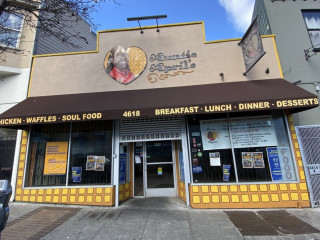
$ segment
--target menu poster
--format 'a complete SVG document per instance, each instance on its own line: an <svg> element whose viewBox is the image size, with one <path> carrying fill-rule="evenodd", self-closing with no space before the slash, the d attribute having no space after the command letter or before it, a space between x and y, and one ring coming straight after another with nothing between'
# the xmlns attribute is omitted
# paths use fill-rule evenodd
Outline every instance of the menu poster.
<svg viewBox="0 0 320 240"><path fill-rule="evenodd" d="M242 154L242 164L243 168L253 168L253 164L252 153L250 152L244 152L240 153Z"/></svg>
<svg viewBox="0 0 320 240"><path fill-rule="evenodd" d="M221 164L220 153L218 152L210 152L209 154L210 162L210 166L221 166Z"/></svg>
<svg viewBox="0 0 320 240"><path fill-rule="evenodd" d="M264 162L263 153L261 152L253 152L252 155L253 162L254 168L265 168L265 166Z"/></svg>

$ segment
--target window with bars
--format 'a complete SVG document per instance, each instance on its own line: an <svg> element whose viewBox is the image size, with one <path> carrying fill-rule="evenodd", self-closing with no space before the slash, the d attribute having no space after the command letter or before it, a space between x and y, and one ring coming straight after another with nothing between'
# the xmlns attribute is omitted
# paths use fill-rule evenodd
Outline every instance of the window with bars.
<svg viewBox="0 0 320 240"><path fill-rule="evenodd" d="M23 24L23 18L22 14L14 13L3 12L0 16L0 44L3 46L13 48L18 48L20 35L21 35L21 31Z"/></svg>
<svg viewBox="0 0 320 240"><path fill-rule="evenodd" d="M320 50L320 10L315 10L313 11L304 11L302 12L306 25L309 36L310 39L313 47Z"/></svg>

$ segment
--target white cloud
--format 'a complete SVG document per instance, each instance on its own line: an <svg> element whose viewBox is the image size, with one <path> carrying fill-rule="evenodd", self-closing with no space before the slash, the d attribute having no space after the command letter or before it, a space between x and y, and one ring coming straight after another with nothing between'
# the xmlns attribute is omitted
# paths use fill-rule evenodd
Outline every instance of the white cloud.
<svg viewBox="0 0 320 240"><path fill-rule="evenodd" d="M253 11L254 4L255 0L219 0L219 4L225 9L228 15L228 19L234 24L236 30L242 33L244 33L250 25Z"/></svg>

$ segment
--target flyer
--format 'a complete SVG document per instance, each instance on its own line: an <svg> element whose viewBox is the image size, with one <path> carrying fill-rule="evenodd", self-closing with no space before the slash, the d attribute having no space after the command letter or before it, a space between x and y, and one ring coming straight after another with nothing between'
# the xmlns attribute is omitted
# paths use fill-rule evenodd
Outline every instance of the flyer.
<svg viewBox="0 0 320 240"><path fill-rule="evenodd" d="M221 164L220 153L218 152L213 152L209 153L210 162L210 166L221 166Z"/></svg>
<svg viewBox="0 0 320 240"><path fill-rule="evenodd" d="M272 174L272 180L274 181L278 181L283 180L282 172L281 167L280 159L278 151L278 148L274 147L269 147L271 148L267 148L267 154L269 162L271 174Z"/></svg>
<svg viewBox="0 0 320 240"><path fill-rule="evenodd" d="M75 183L80 183L81 181L82 167L72 167L72 181Z"/></svg>
<svg viewBox="0 0 320 240"><path fill-rule="evenodd" d="M261 152L252 152L252 156L254 168L265 168L264 160L263 155L263 153Z"/></svg>
<svg viewBox="0 0 320 240"><path fill-rule="evenodd" d="M223 164L223 181L229 181L230 179L231 165L227 165Z"/></svg>
<svg viewBox="0 0 320 240"><path fill-rule="evenodd" d="M68 147L68 143L67 141L65 142L47 142L46 147L45 153L44 168L44 175L62 175L66 174L67 159Z"/></svg>
<svg viewBox="0 0 320 240"><path fill-rule="evenodd" d="M242 164L243 168L253 168L253 164L252 153L250 152L244 152L240 153L242 154Z"/></svg>
<svg viewBox="0 0 320 240"><path fill-rule="evenodd" d="M95 156L95 170L98 171L104 171L105 161L105 156Z"/></svg>
<svg viewBox="0 0 320 240"><path fill-rule="evenodd" d="M91 171L95 170L95 156L88 155L87 157L86 168L87 171Z"/></svg>

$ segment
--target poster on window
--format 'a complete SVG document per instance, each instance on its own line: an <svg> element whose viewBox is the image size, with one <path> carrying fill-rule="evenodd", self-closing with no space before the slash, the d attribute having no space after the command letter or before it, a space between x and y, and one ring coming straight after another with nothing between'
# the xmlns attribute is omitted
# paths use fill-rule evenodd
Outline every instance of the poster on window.
<svg viewBox="0 0 320 240"><path fill-rule="evenodd" d="M264 115L262 116L241 117L237 118L229 118L230 126L232 135L233 147L236 148L263 147L270 146L277 146L278 144L273 122L271 115ZM224 149L231 149L228 124L227 119L219 119L215 120L213 119L211 120L204 120L200 121L201 134L203 145L203 150Z"/></svg>
<svg viewBox="0 0 320 240"><path fill-rule="evenodd" d="M234 148L242 148L257 147L274 146L278 145L277 139L271 115L265 115L263 116L258 116L246 117L234 118L230 119L230 124L233 144Z"/></svg>
<svg viewBox="0 0 320 240"><path fill-rule="evenodd" d="M105 161L105 156L96 156L95 159L95 171L104 171Z"/></svg>
<svg viewBox="0 0 320 240"><path fill-rule="evenodd" d="M242 167L245 168L253 168L253 163L252 152L243 152L241 153L242 157Z"/></svg>
<svg viewBox="0 0 320 240"><path fill-rule="evenodd" d="M229 135L228 124L227 119L214 119L210 120L201 120L200 122L201 136L202 138L203 150L222 149L227 149L231 148Z"/></svg>
<svg viewBox="0 0 320 240"><path fill-rule="evenodd" d="M281 165L278 153L278 149L279 148L273 147L265 149L267 150L267 154L269 162L270 169L273 182L274 181L278 181L283 180L282 176Z"/></svg>
<svg viewBox="0 0 320 240"><path fill-rule="evenodd" d="M209 154L210 162L210 166L221 166L221 164L220 153L218 152L210 152Z"/></svg>
<svg viewBox="0 0 320 240"><path fill-rule="evenodd" d="M105 162L106 162L105 156L101 156L89 155L87 156L86 169L88 171L104 171Z"/></svg>
<svg viewBox="0 0 320 240"><path fill-rule="evenodd" d="M263 155L263 153L261 152L252 152L253 166L255 168L265 168L264 160Z"/></svg>
<svg viewBox="0 0 320 240"><path fill-rule="evenodd" d="M46 147L45 157L44 166L44 175L65 175L66 173L67 160L68 150L68 142L66 141L64 142L47 142Z"/></svg>
<svg viewBox="0 0 320 240"><path fill-rule="evenodd" d="M227 165L223 164L223 181L230 181L231 165Z"/></svg>
<svg viewBox="0 0 320 240"><path fill-rule="evenodd" d="M95 156L88 155L87 157L86 168L87 171L91 171L95 170Z"/></svg>
<svg viewBox="0 0 320 240"><path fill-rule="evenodd" d="M80 183L81 181L82 167L72 167L72 179L73 183Z"/></svg>

